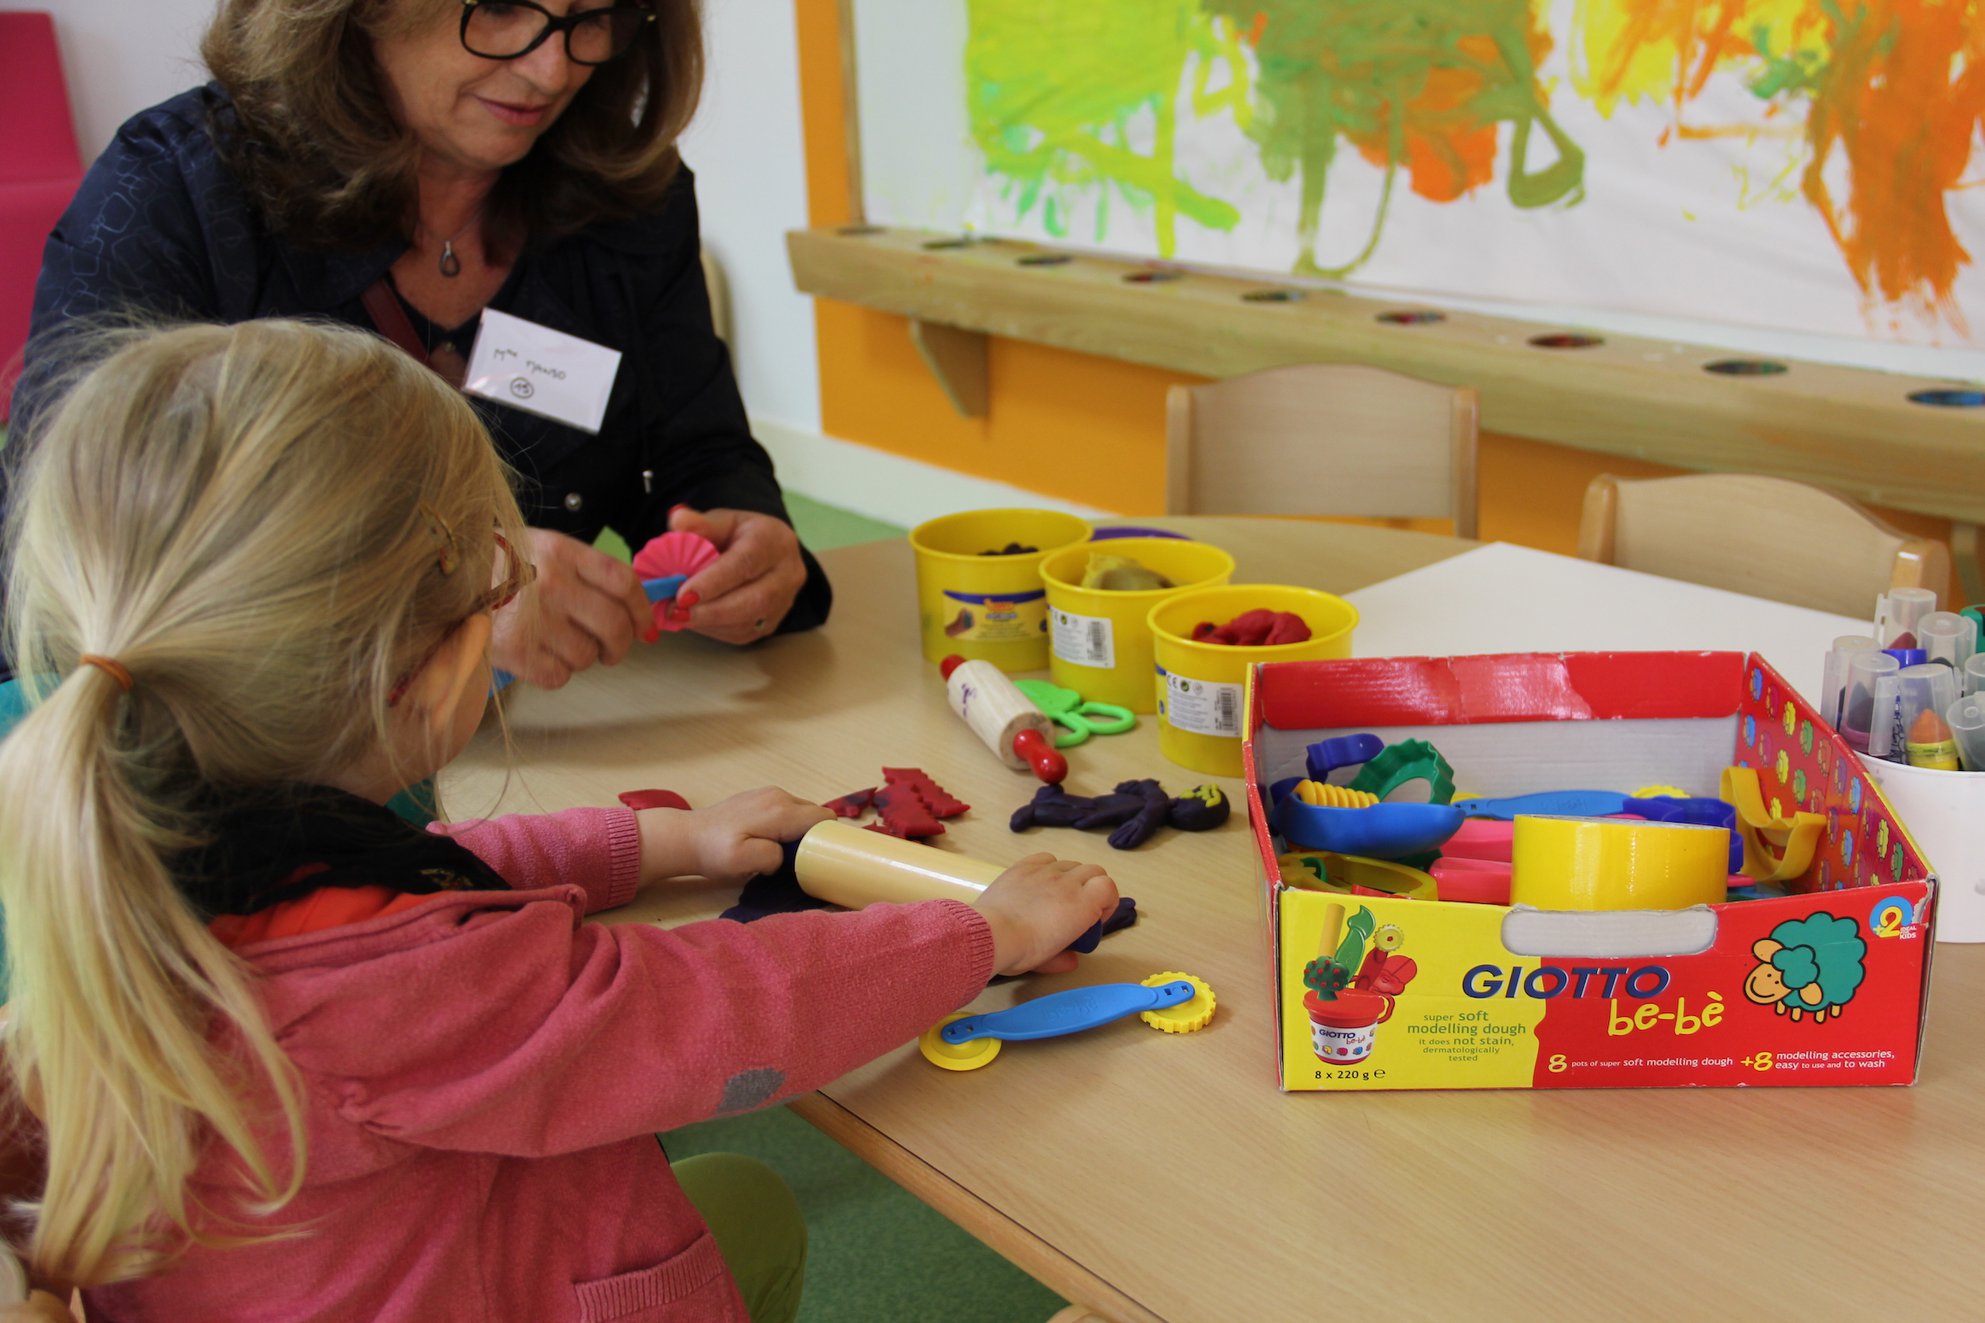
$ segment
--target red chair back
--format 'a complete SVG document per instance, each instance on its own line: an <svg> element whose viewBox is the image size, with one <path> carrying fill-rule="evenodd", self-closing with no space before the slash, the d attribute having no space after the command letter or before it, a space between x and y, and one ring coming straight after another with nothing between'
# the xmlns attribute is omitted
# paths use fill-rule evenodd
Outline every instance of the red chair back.
<svg viewBox="0 0 1985 1323"><path fill-rule="evenodd" d="M6 152L0 152L0 183L56 179L80 179L82 167L51 15L38 11L0 12L0 124L10 126Z"/></svg>
<svg viewBox="0 0 1985 1323"><path fill-rule="evenodd" d="M0 151L0 422L6 422L12 383L26 337L44 242L81 181L83 170L51 15L37 11L0 12L0 125L8 126L5 149Z"/></svg>

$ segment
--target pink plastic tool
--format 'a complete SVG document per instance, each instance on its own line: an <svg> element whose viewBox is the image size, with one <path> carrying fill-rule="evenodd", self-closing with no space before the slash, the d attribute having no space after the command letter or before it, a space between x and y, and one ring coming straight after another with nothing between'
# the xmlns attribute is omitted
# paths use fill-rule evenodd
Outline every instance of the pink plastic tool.
<svg viewBox="0 0 1985 1323"><path fill-rule="evenodd" d="M1449 858L1462 857L1472 859L1499 860L1507 864L1512 856L1513 821L1476 818L1467 820L1441 847L1442 856Z"/></svg>
<svg viewBox="0 0 1985 1323"><path fill-rule="evenodd" d="M655 626L661 630L676 631L686 628L689 622L688 610L676 607L676 592L682 583L716 560L720 554L717 547L701 535L673 530L652 539L632 558L632 567L641 578L650 598ZM655 584L672 580L665 595L658 595Z"/></svg>

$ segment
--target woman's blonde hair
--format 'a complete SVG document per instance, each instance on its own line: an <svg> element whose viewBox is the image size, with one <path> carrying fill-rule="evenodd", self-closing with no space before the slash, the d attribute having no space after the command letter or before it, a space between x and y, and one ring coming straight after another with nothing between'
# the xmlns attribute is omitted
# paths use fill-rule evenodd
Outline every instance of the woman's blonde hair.
<svg viewBox="0 0 1985 1323"><path fill-rule="evenodd" d="M232 119L211 126L228 164L272 228L303 246L363 252L406 236L415 204L416 143L393 115L372 48L374 38L406 35L460 13L458 0L223 0L202 42L202 58L234 103ZM704 66L700 0L638 0L656 13L628 54L595 68L584 87L523 160L507 168L490 202L490 217L536 244L575 232L596 220L626 218L658 207L679 164L676 145L699 103Z"/></svg>
<svg viewBox="0 0 1985 1323"><path fill-rule="evenodd" d="M156 1271L191 1243L227 1243L248 1217L265 1218L299 1190L304 1169L302 1104L292 1070L260 1011L251 970L219 943L173 882L174 855L203 842L215 807L274 784L323 782L384 745L389 691L405 670L466 617L490 582L495 531L524 546L506 471L466 401L398 350L368 333L295 322L266 321L111 335L102 358L36 421L7 527L7 645L33 706L0 747L0 881L13 1000L4 1045L11 1086L46 1128L46 1182L26 1250L40 1273L89 1285ZM200 1207L187 1185L208 1144L225 1145L252 1194L243 1209ZM110 670L78 661L85 653L110 659L129 673L130 691ZM450 539L460 568L444 574L438 560Z"/></svg>

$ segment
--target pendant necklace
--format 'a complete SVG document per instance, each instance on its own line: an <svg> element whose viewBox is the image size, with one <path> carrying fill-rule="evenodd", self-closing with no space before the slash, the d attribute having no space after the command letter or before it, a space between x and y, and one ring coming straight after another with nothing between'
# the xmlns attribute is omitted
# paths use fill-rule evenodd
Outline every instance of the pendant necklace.
<svg viewBox="0 0 1985 1323"><path fill-rule="evenodd" d="M443 277L452 279L460 275L462 265L453 248L453 244L478 222L484 208L479 205L468 221L452 236L443 239L438 265L439 272ZM423 222L420 227L432 235Z"/></svg>

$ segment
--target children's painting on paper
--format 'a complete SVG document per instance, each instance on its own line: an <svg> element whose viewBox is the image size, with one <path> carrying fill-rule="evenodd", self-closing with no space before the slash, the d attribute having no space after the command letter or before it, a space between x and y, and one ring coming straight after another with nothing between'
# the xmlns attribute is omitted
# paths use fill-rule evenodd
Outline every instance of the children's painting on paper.
<svg viewBox="0 0 1985 1323"><path fill-rule="evenodd" d="M1985 347L1985 280L1977 267L1985 224L1985 0L1083 0L962 0L964 118L979 159L964 223L975 231L1216 267L1285 273L1389 290L1590 307L1961 348Z"/></svg>

